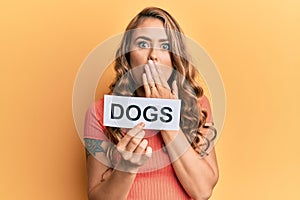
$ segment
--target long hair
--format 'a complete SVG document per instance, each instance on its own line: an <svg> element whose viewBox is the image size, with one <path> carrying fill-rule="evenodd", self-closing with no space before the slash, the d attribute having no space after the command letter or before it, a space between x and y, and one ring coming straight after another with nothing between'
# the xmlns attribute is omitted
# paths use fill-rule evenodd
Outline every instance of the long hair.
<svg viewBox="0 0 300 200"><path fill-rule="evenodd" d="M179 99L181 99L181 106L180 127L193 148L197 152L202 156L206 154L206 150L210 147L209 141L202 132L203 128L210 128L205 125L207 114L200 106L198 100L203 94L203 89L196 80L199 76L199 73L190 61L190 57L187 51L182 29L173 17L169 13L162 9L154 7L148 7L143 10L131 20L126 29L119 48L116 53L116 58L114 64L114 68L116 73L116 77L110 86L110 94L122 96L135 96L136 94L134 88L132 88L132 78L128 74L129 70L131 69L129 56L130 52L130 46L133 30L147 18L155 18L162 21L170 44L170 55L174 70L171 77L168 81L169 85L174 79L177 81L179 94ZM121 128L111 127L106 127L106 133L109 139L116 145L125 134Z"/></svg>

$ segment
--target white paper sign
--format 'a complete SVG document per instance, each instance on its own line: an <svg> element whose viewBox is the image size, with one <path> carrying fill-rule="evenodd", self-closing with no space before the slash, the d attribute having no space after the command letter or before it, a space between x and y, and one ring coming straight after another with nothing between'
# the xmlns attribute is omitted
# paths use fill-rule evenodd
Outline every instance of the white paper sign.
<svg viewBox="0 0 300 200"><path fill-rule="evenodd" d="M126 97L120 96L104 95L104 125L106 126L128 128L132 128L137 124L141 122L145 122L145 129L162 130L179 130L181 100L175 99L141 98L143 97Z"/></svg>

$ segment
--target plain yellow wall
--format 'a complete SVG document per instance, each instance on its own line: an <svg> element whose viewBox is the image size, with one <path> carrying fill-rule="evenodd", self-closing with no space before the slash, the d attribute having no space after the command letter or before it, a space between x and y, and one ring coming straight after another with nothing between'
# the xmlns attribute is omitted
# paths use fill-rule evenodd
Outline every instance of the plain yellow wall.
<svg viewBox="0 0 300 200"><path fill-rule="evenodd" d="M26 0L28 1L2 1L0 5L0 41L1 49L0 56L1 133L0 152L1 156L0 171L0 199L11 200L18 199L69 200L79 200L86 199L85 151L77 134L72 116L72 89L76 74L83 60L96 45L113 35L122 32L131 18L144 7L151 5L159 6L169 11L179 22L187 35L193 38L205 48L218 66L225 85L227 97L227 113L223 131L216 147L220 171L220 179L214 191L212 200L300 199L299 187L300 183L299 114L300 93L299 89L300 69L300 0L207 1L151 0L105 1L70 1L66 0L46 1Z"/></svg>

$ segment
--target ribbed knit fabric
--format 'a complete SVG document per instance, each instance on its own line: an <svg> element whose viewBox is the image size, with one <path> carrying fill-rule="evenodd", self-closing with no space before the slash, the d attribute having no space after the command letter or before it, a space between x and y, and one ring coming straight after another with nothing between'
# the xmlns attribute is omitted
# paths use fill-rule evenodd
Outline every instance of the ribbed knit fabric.
<svg viewBox="0 0 300 200"><path fill-rule="evenodd" d="M186 192L178 180L169 158L167 152L164 152L162 136L156 131L150 130L146 130L145 138L149 141L148 145L152 147L153 151L152 157L147 161L145 165L140 168L133 183L127 199L130 200L182 200L191 199ZM108 140L105 134L104 135L105 128L103 124L103 108L104 98L92 104L87 111L85 121L84 138L88 138L100 140ZM202 97L199 102L202 108L206 109L209 115L208 116L207 121L212 121L209 103L206 97Z"/></svg>

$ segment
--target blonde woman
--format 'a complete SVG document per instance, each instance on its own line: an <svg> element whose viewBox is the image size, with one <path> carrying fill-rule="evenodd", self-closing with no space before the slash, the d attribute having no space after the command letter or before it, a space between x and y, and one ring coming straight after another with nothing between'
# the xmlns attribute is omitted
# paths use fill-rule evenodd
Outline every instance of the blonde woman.
<svg viewBox="0 0 300 200"><path fill-rule="evenodd" d="M84 139L87 151L88 195L90 200L111 199L151 199L156 200L195 199L200 200L209 198L218 179L218 168L213 144L216 134L213 124L209 102L203 93L203 89L196 80L198 76L198 72L189 59L182 31L175 19L165 10L153 7L149 7L141 11L128 25L117 53L114 65L116 77L110 87L110 95L171 99L181 99L180 129L176 131L163 130L157 131L145 129L145 124L141 122L131 129L126 129L119 127L104 127L103 122L103 98L95 102L88 110L86 115Z"/></svg>

